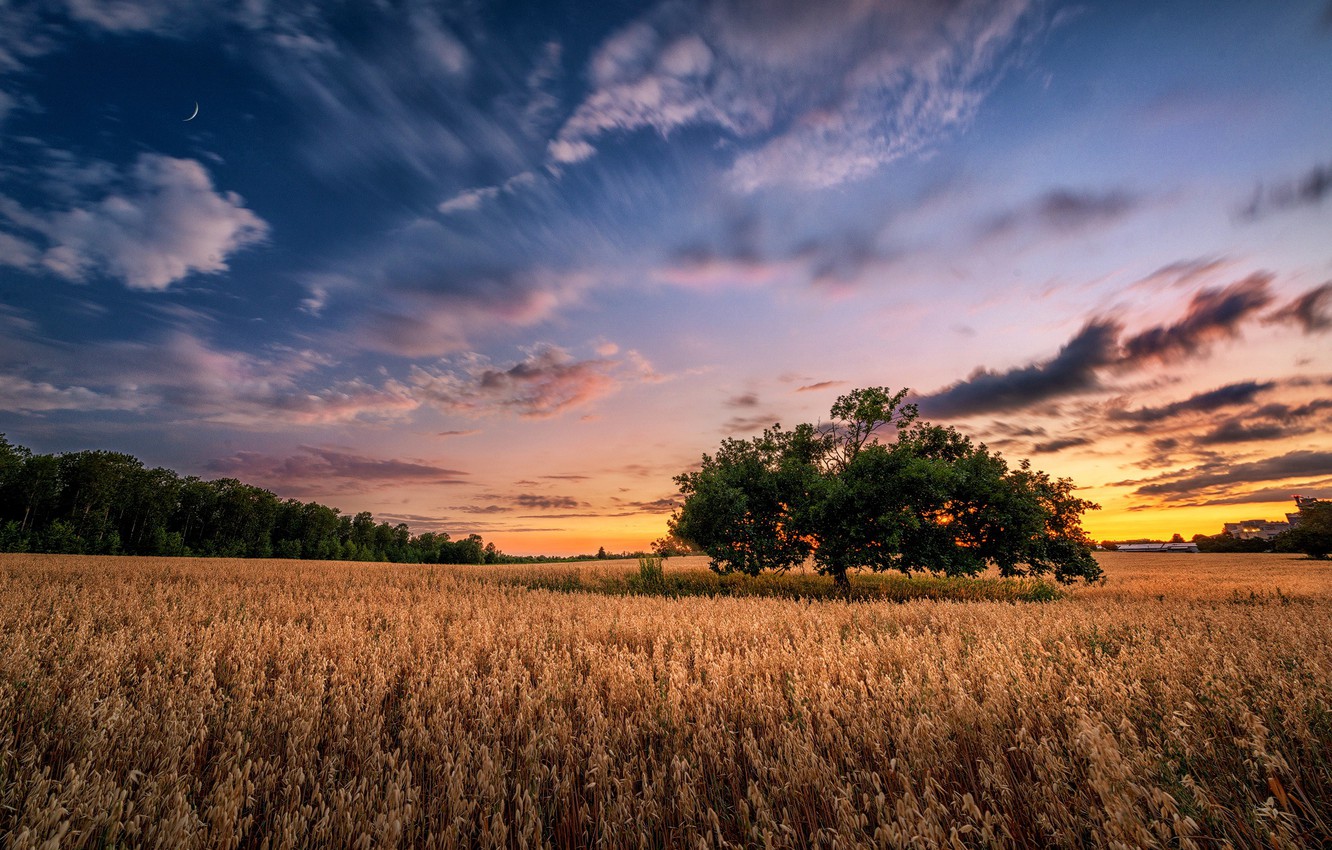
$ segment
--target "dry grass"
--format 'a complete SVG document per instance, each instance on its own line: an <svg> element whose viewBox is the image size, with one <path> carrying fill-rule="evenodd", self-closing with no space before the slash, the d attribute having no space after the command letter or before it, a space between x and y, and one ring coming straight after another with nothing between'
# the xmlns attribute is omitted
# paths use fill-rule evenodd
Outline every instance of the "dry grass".
<svg viewBox="0 0 1332 850"><path fill-rule="evenodd" d="M2 556L0 569L0 847L661 847L733 846L1306 847L1332 843L1332 572L1328 565L1277 557L1105 555L1109 582L1042 605L983 602L847 603L701 597L678 599L537 592L492 581L496 569L329 563ZM580 565L590 573L637 568L637 564Z"/></svg>

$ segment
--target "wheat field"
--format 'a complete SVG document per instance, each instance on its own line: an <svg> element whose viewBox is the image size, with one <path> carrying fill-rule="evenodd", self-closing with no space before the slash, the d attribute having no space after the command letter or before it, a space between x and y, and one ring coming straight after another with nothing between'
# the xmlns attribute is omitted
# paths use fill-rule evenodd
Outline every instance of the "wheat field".
<svg viewBox="0 0 1332 850"><path fill-rule="evenodd" d="M495 580L508 568L268 561L0 556L0 845L6 848L585 847L1319 847L1332 841L1332 565L1283 556L1131 555L1102 554L1109 581L1052 602L803 602L766 598L661 598L534 591ZM632 565L597 563L586 570L632 569Z"/></svg>

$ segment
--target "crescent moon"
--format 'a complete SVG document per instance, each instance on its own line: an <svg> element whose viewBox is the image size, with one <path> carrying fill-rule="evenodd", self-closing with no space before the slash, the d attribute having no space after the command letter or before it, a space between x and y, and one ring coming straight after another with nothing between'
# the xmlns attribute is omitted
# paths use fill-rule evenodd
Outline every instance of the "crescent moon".
<svg viewBox="0 0 1332 850"><path fill-rule="evenodd" d="M182 121L186 122L191 121L198 115L199 111L199 106L198 102L195 102L194 110L192 114L187 118Z"/></svg>

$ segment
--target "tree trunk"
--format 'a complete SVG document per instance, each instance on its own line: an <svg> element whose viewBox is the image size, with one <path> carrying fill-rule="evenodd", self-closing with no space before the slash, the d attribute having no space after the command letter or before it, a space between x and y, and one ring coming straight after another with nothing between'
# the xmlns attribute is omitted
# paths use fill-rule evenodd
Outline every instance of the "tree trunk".
<svg viewBox="0 0 1332 850"><path fill-rule="evenodd" d="M851 587L849 577L846 572L844 570L833 573L835 586L840 594L849 597Z"/></svg>

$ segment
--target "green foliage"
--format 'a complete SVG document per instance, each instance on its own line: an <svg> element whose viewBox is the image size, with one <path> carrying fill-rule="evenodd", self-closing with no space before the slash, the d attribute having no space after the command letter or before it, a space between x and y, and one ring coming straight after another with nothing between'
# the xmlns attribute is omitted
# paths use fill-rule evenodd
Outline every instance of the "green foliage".
<svg viewBox="0 0 1332 850"><path fill-rule="evenodd" d="M421 563L505 563L539 559L513 558L475 534L454 542L446 533L430 532L413 537L407 524L376 523L369 511L343 517L334 507L279 498L270 491L228 478L206 481L193 477L182 478L169 469L149 469L131 455L105 451L85 451L53 455L36 455L0 436L0 551L183 556L312 558Z"/></svg>
<svg viewBox="0 0 1332 850"><path fill-rule="evenodd" d="M838 399L831 409L832 424L819 428L806 424L786 432L776 425L750 441L726 439L715 456L704 455L700 469L675 477L685 501L670 523L671 534L696 544L710 556L713 569L722 574L787 570L811 558L819 572L831 576L845 592L851 570L930 572L952 577L974 576L994 565L1004 577L1052 574L1061 582L1099 579L1101 572L1080 522L1083 513L1098 506L1074 496L1071 480L1053 480L1024 461L1015 470L999 455L952 429L917 421L916 406L901 404L907 393L879 387L857 390ZM874 440L877 430L890 423L896 427L896 438L891 444Z"/></svg>
<svg viewBox="0 0 1332 850"><path fill-rule="evenodd" d="M887 574L866 576L848 591L829 576L798 572L770 573L754 576L737 573L720 574L715 571L691 570L644 574L640 564L640 571L627 574L581 574L545 571L501 577L500 582L532 589L569 593L594 593L608 595L642 595L672 598L697 597L764 597L802 600L883 601L906 602L916 600L1031 602L1047 602L1062 599L1064 595L1058 586L1041 578L967 578L940 576Z"/></svg>
<svg viewBox="0 0 1332 850"><path fill-rule="evenodd" d="M659 588L665 586L664 570L662 557L644 556L638 559L639 568L638 577L643 586L647 588Z"/></svg>
<svg viewBox="0 0 1332 850"><path fill-rule="evenodd" d="M1327 559L1332 553L1332 501L1321 501L1305 504L1300 508L1298 520L1291 529L1278 536L1276 543L1279 551L1301 552L1314 559Z"/></svg>
<svg viewBox="0 0 1332 850"><path fill-rule="evenodd" d="M1259 553L1273 551L1274 541L1259 538L1241 539L1224 532L1220 534L1210 536L1201 534L1194 535L1191 541L1198 546L1201 553Z"/></svg>

